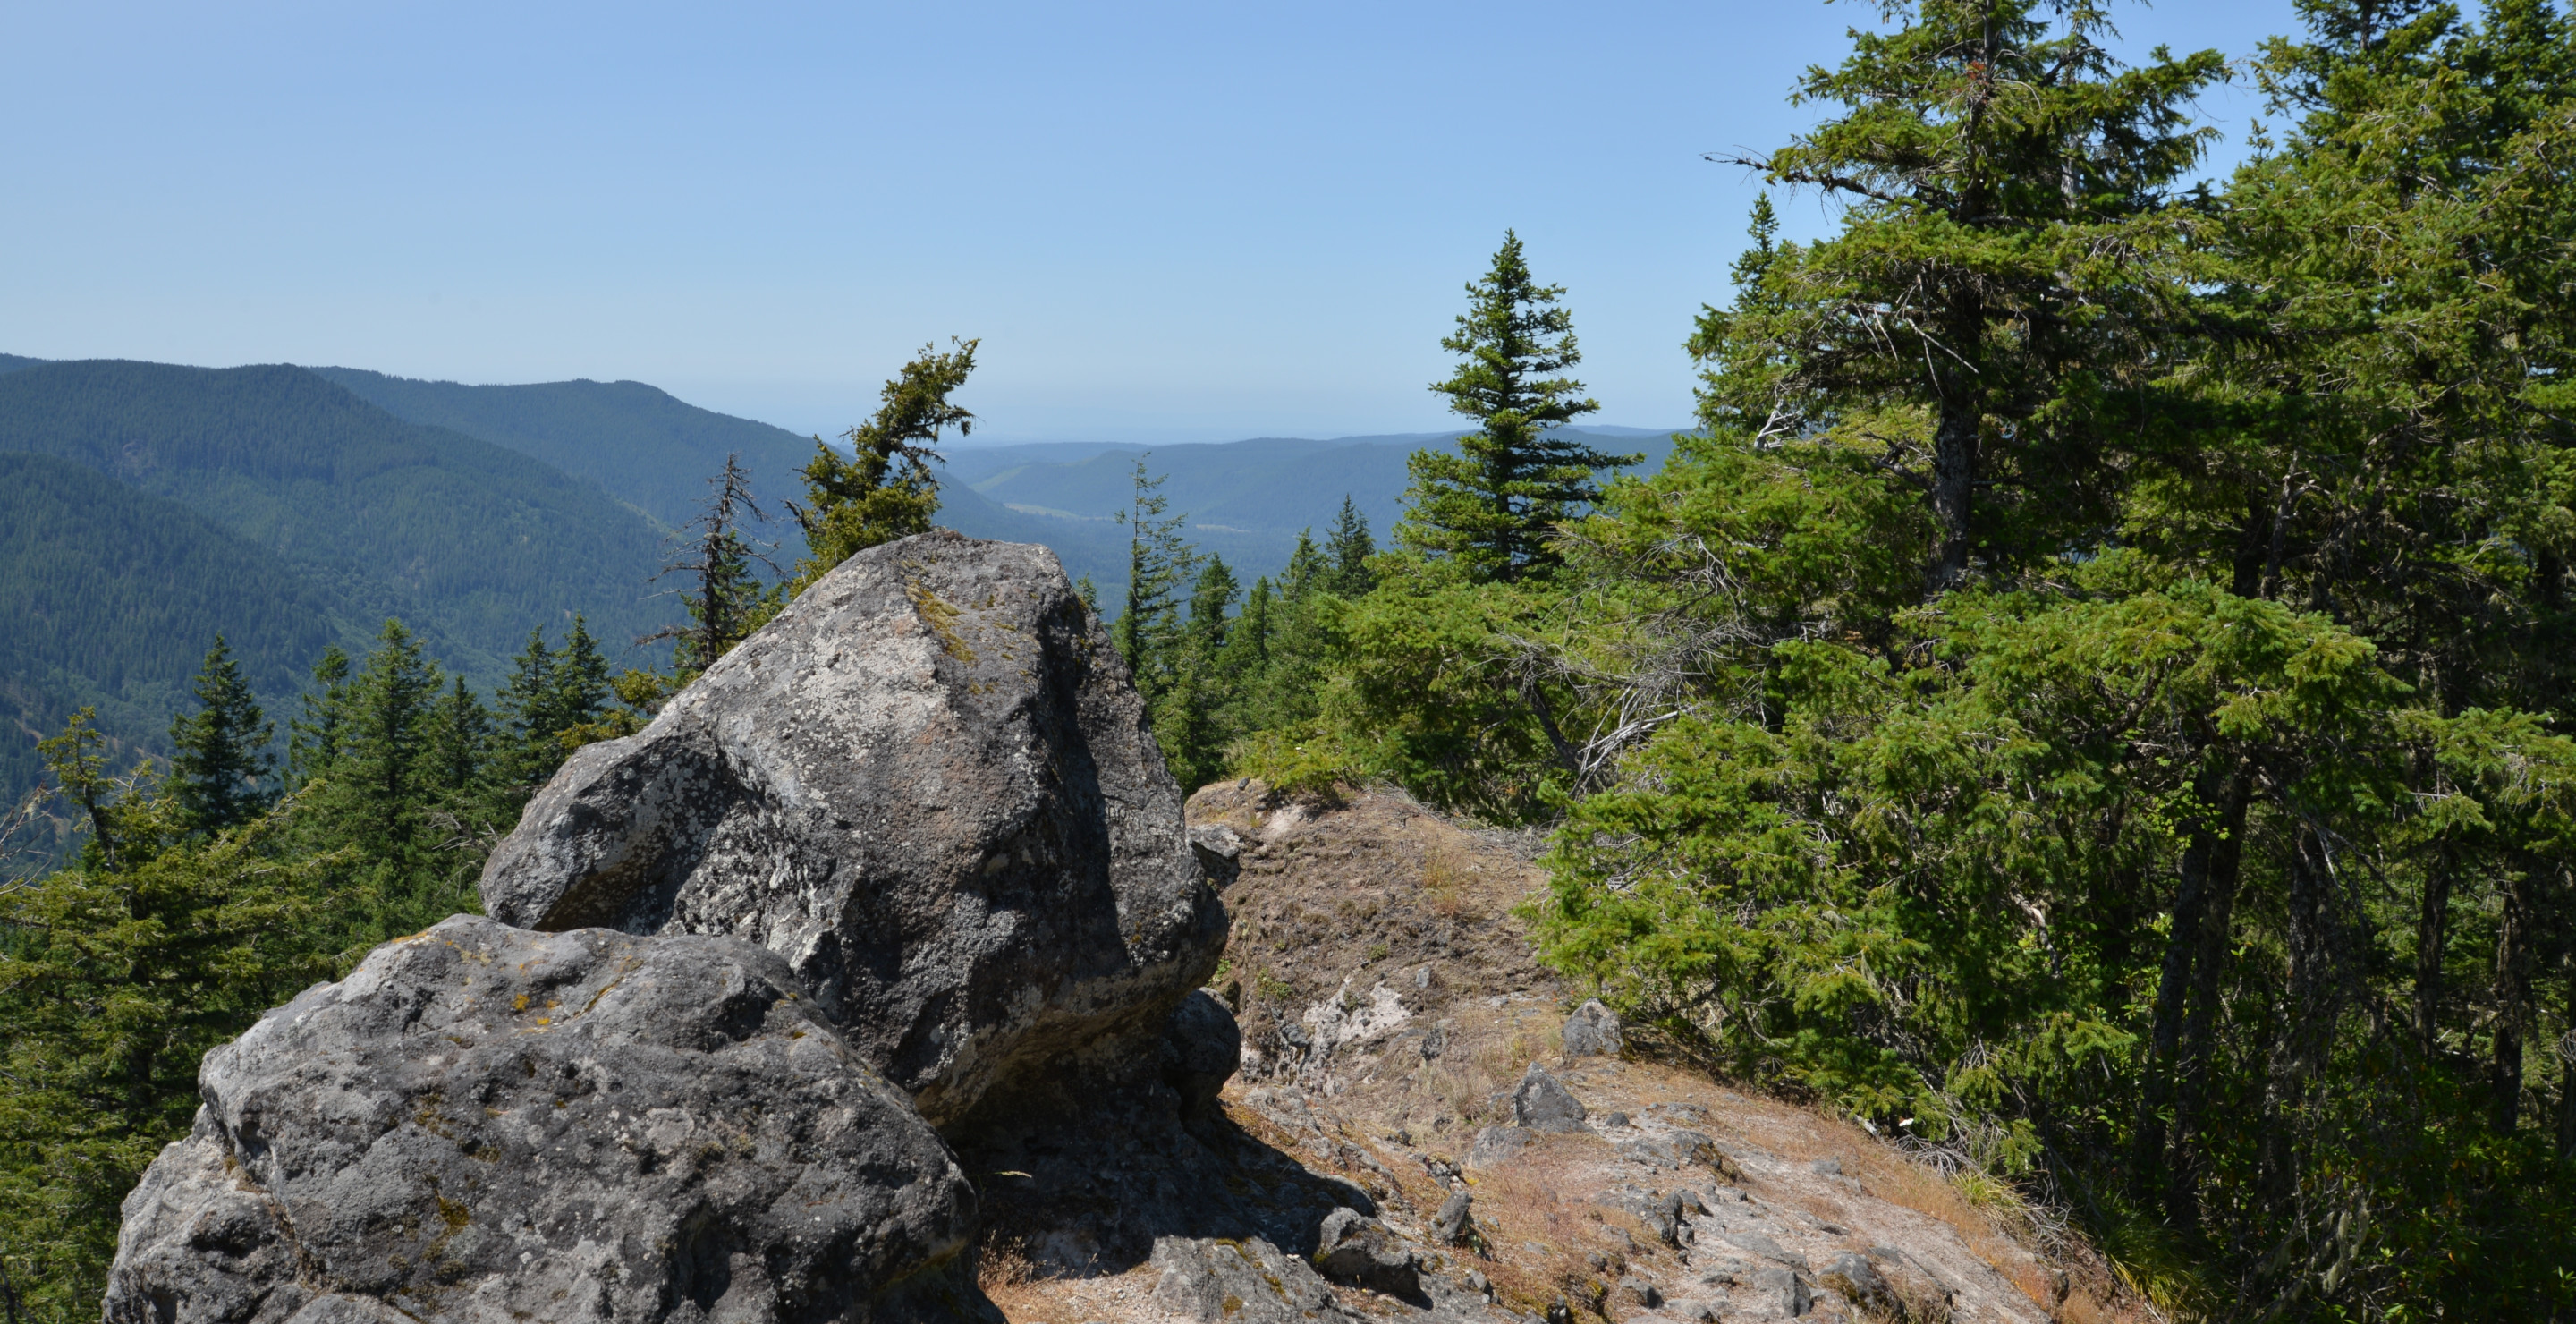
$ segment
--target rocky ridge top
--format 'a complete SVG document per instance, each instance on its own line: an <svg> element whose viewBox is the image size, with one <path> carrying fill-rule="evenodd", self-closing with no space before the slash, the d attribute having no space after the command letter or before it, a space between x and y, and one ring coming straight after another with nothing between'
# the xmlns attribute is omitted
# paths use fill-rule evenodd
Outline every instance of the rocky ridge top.
<svg viewBox="0 0 2576 1324"><path fill-rule="evenodd" d="M484 876L488 918L460 917L371 953L347 979L309 990L206 1059L196 1131L161 1154L129 1201L106 1306L110 1324L314 1324L578 1319L691 1323L1183 1320L1223 1324L1417 1318L1430 1324L1683 1318L2114 1319L2096 1279L2037 1257L1939 1180L1859 1132L1640 1056L1636 1036L1535 967L1512 907L1539 884L1531 836L1468 830L1390 791L1296 803L1247 783L1207 788L1184 809L1106 634L1045 551L933 533L855 556L673 702L643 734L583 750L533 803Z"/></svg>

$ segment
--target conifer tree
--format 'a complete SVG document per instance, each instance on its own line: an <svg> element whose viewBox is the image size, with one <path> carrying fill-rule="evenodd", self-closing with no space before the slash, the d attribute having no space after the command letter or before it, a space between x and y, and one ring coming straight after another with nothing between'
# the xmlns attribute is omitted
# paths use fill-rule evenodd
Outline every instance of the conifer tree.
<svg viewBox="0 0 2576 1324"><path fill-rule="evenodd" d="M515 784L532 787L551 774L557 764L555 735L563 728L556 723L555 695L558 691L556 656L541 628L532 630L498 696L508 747L503 761L503 774Z"/></svg>
<svg viewBox="0 0 2576 1324"><path fill-rule="evenodd" d="M1181 532L1187 515L1167 515L1168 500L1160 491L1165 479L1151 474L1143 454L1135 460L1131 503L1116 517L1130 532L1129 573L1120 615L1111 625L1112 644L1128 663L1136 685L1150 704L1173 684L1177 674L1184 586L1190 583L1198 557Z"/></svg>
<svg viewBox="0 0 2576 1324"><path fill-rule="evenodd" d="M1576 418L1599 409L1597 402L1581 396L1582 383L1559 375L1580 361L1569 311L1557 305L1564 287L1538 285L1526 265L1522 242L1508 230L1487 274L1467 286L1471 306L1441 345L1463 357L1455 375L1431 388L1449 398L1451 410L1475 421L1479 429L1459 439L1459 453L1419 450L1407 462L1412 484L1399 540L1424 552L1454 558L1474 579L1511 581L1558 563L1547 543L1555 526L1598 499L1596 471L1636 463L1639 457L1608 455L1559 430Z"/></svg>
<svg viewBox="0 0 2576 1324"><path fill-rule="evenodd" d="M1366 595L1374 585L1374 577L1368 565L1369 558L1377 551L1366 520L1347 493L1327 542L1327 555L1330 563L1328 589L1342 596L1355 598Z"/></svg>
<svg viewBox="0 0 2576 1324"><path fill-rule="evenodd" d="M445 797L456 797L476 789L482 782L492 757L495 735L491 715L459 676L430 713L423 783Z"/></svg>
<svg viewBox="0 0 2576 1324"><path fill-rule="evenodd" d="M427 755L432 709L443 679L415 636L398 620L388 619L378 636L378 643L350 683L345 738L337 767L344 781L340 792L351 797L379 850L390 850L409 843L415 831Z"/></svg>
<svg viewBox="0 0 2576 1324"><path fill-rule="evenodd" d="M694 581L682 596L690 624L663 628L637 641L675 640L673 691L707 669L773 615L783 603L783 590L763 586L754 563L778 569L743 532L743 519L766 520L752 494L748 474L729 453L723 471L708 480L711 491L702 513L683 528L695 531L682 553L666 564L659 578L683 573Z"/></svg>
<svg viewBox="0 0 2576 1324"><path fill-rule="evenodd" d="M347 653L336 644L328 646L312 670L312 685L300 698L300 715L290 722L289 765L291 782L298 787L316 778L339 757L346 737L348 690L351 663Z"/></svg>
<svg viewBox="0 0 2576 1324"><path fill-rule="evenodd" d="M792 591L797 593L859 550L927 531L938 506L938 479L931 466L942 459L934 447L945 430L954 427L960 437L972 434L973 414L949 401L972 371L979 340L952 340L952 351L941 353L928 343L881 392L882 404L875 416L842 435L850 450L846 457L816 437L816 456L801 472L807 491L806 503L788 506L805 534L809 555L798 564Z"/></svg>
<svg viewBox="0 0 2576 1324"><path fill-rule="evenodd" d="M268 750L275 734L249 689L223 635L218 633L192 686L200 711L174 718L170 737L174 750L169 790L182 818L192 831L210 834L241 825L265 811L274 797L267 783L274 770L274 755Z"/></svg>
<svg viewBox="0 0 2576 1324"><path fill-rule="evenodd" d="M2058 6L2054 25L2037 0L1924 0L1891 7L1894 31L1855 33L1853 54L1837 68L1809 70L1795 100L1839 105L1843 112L1767 156L1729 160L1764 171L1771 182L1818 190L1849 208L1841 234L1815 245L1770 249L1767 197L1757 207L1758 250L1737 272L1755 285L1734 311L1704 318L1691 350L1717 366L1707 411L1753 424L1761 435L1803 435L1853 423L1926 486L1941 530L1926 572L1931 592L1962 585L1978 562L2009 570L2105 519L2104 446L2117 429L2136 429L2156 334L2172 323L2183 288L2159 260L2177 241L2159 213L2213 131L2189 126L2189 103L2226 69L2214 50L2123 69L2102 45L2108 16L2093 0Z"/></svg>
<svg viewBox="0 0 2576 1324"><path fill-rule="evenodd" d="M94 1320L118 1232L120 1203L162 1147L185 1135L200 1103L195 1083L203 1054L332 969L316 937L323 883L337 859L282 849L275 816L256 817L209 841L170 791L147 774L107 776L101 742L86 712L40 747L55 783L106 827L77 866L0 888L0 1111L0 1245L29 1320Z"/></svg>
<svg viewBox="0 0 2576 1324"><path fill-rule="evenodd" d="M1211 555L1194 583L1189 601L1188 634L1191 647L1212 661L1224 648L1229 634L1230 614L1241 589L1221 556Z"/></svg>

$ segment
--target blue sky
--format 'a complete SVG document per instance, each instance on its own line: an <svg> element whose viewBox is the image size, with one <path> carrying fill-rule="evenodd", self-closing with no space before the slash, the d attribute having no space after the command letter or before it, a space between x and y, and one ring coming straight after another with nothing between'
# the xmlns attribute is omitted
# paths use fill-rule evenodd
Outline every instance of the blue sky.
<svg viewBox="0 0 2576 1324"><path fill-rule="evenodd" d="M1540 277L1567 285L1601 422L1666 427L1689 418L1691 373L1679 346L1700 303L1720 299L1757 180L1700 154L1775 145L1810 120L1783 95L1802 66L1840 59L1845 28L1876 16L1868 4L1775 3L614 5L335 0L334 4L133 4L88 0L0 10L0 96L11 182L0 228L0 352L220 364L285 360L476 382L636 378L709 406L806 431L837 431L872 407L875 388L924 339L980 335L983 365L964 397L991 440L1204 440L1438 429L1449 422L1424 386L1445 368L1437 343L1506 226L1518 228ZM2127 42L2247 53L2291 21L2287 0L2170 0L2114 10ZM2252 94L2222 91L2204 109L2238 137ZM1813 233L1829 220L1813 202L1786 203L1788 229Z"/></svg>

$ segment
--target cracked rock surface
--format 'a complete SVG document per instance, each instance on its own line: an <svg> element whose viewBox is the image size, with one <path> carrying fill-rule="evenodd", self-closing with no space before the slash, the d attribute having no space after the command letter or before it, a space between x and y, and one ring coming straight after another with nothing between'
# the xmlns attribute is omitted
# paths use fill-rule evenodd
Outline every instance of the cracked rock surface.
<svg viewBox="0 0 2576 1324"><path fill-rule="evenodd" d="M192 1136L164 1151L129 1200L105 1310L110 1323L437 1320L770 1321L863 1318L884 1287L958 1250L973 1227L975 1195L941 1139L802 994L785 961L743 941L714 937L643 939L598 929L545 935L465 916L374 951L345 981L314 987L207 1057L200 1079L205 1101Z"/></svg>
<svg viewBox="0 0 2576 1324"><path fill-rule="evenodd" d="M1147 730L1145 709L1101 626L1044 547L982 542L941 530L863 551L836 568L671 702L642 734L582 748L537 797L487 864L480 890L488 912L509 923L552 931L599 925L638 934L726 933L778 952L858 1047L940 1127L958 1122L995 1083L1076 1060L1148 1052L1172 1006L1215 967L1226 921L1183 823L1180 794Z"/></svg>

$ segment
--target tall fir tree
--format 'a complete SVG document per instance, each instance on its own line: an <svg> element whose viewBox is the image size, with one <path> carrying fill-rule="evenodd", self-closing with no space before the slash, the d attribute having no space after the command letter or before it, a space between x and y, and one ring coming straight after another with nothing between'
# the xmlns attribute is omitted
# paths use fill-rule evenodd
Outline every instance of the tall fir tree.
<svg viewBox="0 0 2576 1324"><path fill-rule="evenodd" d="M1521 241L1509 230L1486 275L1466 286L1471 305L1441 346L1463 357L1454 375L1431 388L1448 397L1452 411L1475 421L1478 428L1458 441L1459 454L1426 448L1409 457L1408 511L1397 537L1417 550L1454 559L1477 580L1514 580L1559 563L1548 543L1556 526L1598 499L1597 471L1636 463L1639 457L1605 454L1560 429L1599 407L1565 371L1581 361L1569 310L1559 306L1563 286L1539 286L1528 268Z"/></svg>
<svg viewBox="0 0 2576 1324"><path fill-rule="evenodd" d="M1151 474L1145 455L1135 459L1131 503L1116 516L1130 534L1128 577L1120 613L1110 628L1113 645L1130 666L1136 686L1150 704L1161 697L1177 679L1183 630L1181 612L1197 561L1195 549L1182 534L1187 515L1168 514L1169 499L1160 492L1165 478Z"/></svg>
<svg viewBox="0 0 2576 1324"><path fill-rule="evenodd" d="M1327 540L1326 553L1330 567L1327 575L1329 591L1350 598L1365 596L1374 586L1374 576L1367 562L1376 554L1376 546L1366 519L1347 493Z"/></svg>
<svg viewBox="0 0 2576 1324"><path fill-rule="evenodd" d="M498 736L490 713L461 677L456 677L430 714L423 784L437 795L453 800L480 789L491 769Z"/></svg>
<svg viewBox="0 0 2576 1324"><path fill-rule="evenodd" d="M311 683L300 698L300 714L290 721L288 768L290 783L299 787L313 780L338 759L346 737L348 691L351 663L347 653L336 644L327 646L311 672Z"/></svg>
<svg viewBox="0 0 2576 1324"><path fill-rule="evenodd" d="M181 818L193 832L209 834L240 826L264 812L273 800L274 730L246 684L224 636L219 632L192 685L200 711L174 718L170 738L174 750L169 788Z"/></svg>
<svg viewBox="0 0 2576 1324"><path fill-rule="evenodd" d="M722 470L708 480L711 492L702 504L702 513L683 527L689 536L658 578L684 575L688 586L679 591L690 623L657 631L641 641L673 640L674 690L707 669L779 610L785 588L765 586L754 565L778 569L745 532L745 519L766 519L752 494L749 474L730 453Z"/></svg>

